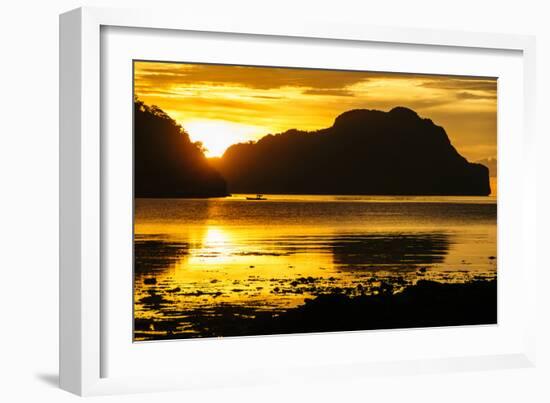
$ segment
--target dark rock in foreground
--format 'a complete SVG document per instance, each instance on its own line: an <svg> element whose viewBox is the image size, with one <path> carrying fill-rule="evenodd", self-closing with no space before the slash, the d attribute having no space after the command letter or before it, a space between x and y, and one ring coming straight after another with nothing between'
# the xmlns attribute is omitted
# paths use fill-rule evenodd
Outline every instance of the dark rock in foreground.
<svg viewBox="0 0 550 403"><path fill-rule="evenodd" d="M276 135L268 135L254 143L237 144L230 147L216 165L228 183L230 192L239 193L404 195L490 195L489 170L483 165L469 162L457 152L450 142L445 130L428 119L421 118L412 110L402 107L397 107L388 112L373 110L351 110L337 117L332 127L314 132L292 130Z"/></svg>
<svg viewBox="0 0 550 403"><path fill-rule="evenodd" d="M259 318L251 327L252 334L294 333L384 329L490 324L497 324L497 292L496 281L475 281L464 284L444 284L431 281L421 280L414 286L410 286L401 293L370 296L350 297L343 295L322 295L306 302L303 306L267 320Z"/></svg>
<svg viewBox="0 0 550 403"><path fill-rule="evenodd" d="M342 293L322 294L298 307L275 315L269 312L256 312L252 309L228 305L215 315L204 315L189 313L194 319L194 332L187 334L171 333L178 325L178 320L155 322L155 328L167 330L166 335L156 335L151 337L144 333L150 326L150 321L137 318L135 323L136 337L144 339L177 339L195 337L222 337L279 334L385 329L497 324L497 280L481 280L454 284L421 280L415 285L409 286L402 292L393 294L391 288L377 295L366 295L351 297Z"/></svg>

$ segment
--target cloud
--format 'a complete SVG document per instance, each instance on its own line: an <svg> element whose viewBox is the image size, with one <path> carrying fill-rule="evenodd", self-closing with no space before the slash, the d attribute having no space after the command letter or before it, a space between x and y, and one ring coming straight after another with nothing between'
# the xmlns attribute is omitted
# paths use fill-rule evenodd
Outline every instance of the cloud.
<svg viewBox="0 0 550 403"><path fill-rule="evenodd" d="M462 91L457 93L456 94L456 98L462 100L483 100L481 99L495 100L496 98L496 92L487 94L487 93L478 94L466 91Z"/></svg>
<svg viewBox="0 0 550 403"><path fill-rule="evenodd" d="M285 97L278 96L260 95L251 95L252 98L260 99L275 100L283 99Z"/></svg>
<svg viewBox="0 0 550 403"><path fill-rule="evenodd" d="M368 73L349 71L276 68L263 68L259 67L193 64L158 63L146 62L136 62L135 67L136 80L143 86L151 85L156 87L166 85L173 87L202 84L229 86L232 85L265 90L286 87L302 87L323 90L327 88L340 89L368 79Z"/></svg>
<svg viewBox="0 0 550 403"><path fill-rule="evenodd" d="M333 96L355 96L355 94L354 93L350 91L345 89L326 88L324 89L308 89L303 91L302 94L307 95L319 95L324 96L322 95Z"/></svg>
<svg viewBox="0 0 550 403"><path fill-rule="evenodd" d="M464 78L451 78L441 79L433 79L427 80L419 84L421 87L448 90L477 91L484 91L492 93L496 93L497 87L497 83L496 79L486 79Z"/></svg>

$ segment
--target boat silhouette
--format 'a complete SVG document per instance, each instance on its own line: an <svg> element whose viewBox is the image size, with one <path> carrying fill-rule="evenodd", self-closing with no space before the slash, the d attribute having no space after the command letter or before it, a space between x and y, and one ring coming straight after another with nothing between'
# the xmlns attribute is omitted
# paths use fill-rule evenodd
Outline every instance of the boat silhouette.
<svg viewBox="0 0 550 403"><path fill-rule="evenodd" d="M246 200L266 200L268 199L262 196L264 195L260 194L257 194L256 197L246 197Z"/></svg>

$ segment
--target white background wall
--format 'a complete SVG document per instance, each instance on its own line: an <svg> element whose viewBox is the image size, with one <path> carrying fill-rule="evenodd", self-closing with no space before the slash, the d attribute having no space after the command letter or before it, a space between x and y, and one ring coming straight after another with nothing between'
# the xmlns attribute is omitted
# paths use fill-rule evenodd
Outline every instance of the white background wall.
<svg viewBox="0 0 550 403"><path fill-rule="evenodd" d="M347 21L378 25L460 29L478 31L532 34L537 36L538 61L537 128L539 139L539 206L549 205L549 138L548 101L550 62L550 45L549 12L544 1L488 1L394 0L390 1L344 0L331 1L265 0L185 1L155 0L86 1L58 0L52 1L20 0L2 3L0 29L0 193L0 400L7 402L27 401L56 402L75 401L75 397L56 388L57 376L58 210L58 14L81 5L93 5L117 7L163 7L178 5L188 13L216 13L232 18L267 18L280 20L312 18L318 20ZM347 382L221 390L120 397L94 398L101 401L223 401L230 402L343 401L347 400L449 402L482 401L527 402L550 401L548 386L550 379L550 306L547 290L548 274L543 272L539 278L539 366L535 369L386 378L354 379ZM539 260L543 259L550 238L541 229L548 224L548 213L539 208Z"/></svg>

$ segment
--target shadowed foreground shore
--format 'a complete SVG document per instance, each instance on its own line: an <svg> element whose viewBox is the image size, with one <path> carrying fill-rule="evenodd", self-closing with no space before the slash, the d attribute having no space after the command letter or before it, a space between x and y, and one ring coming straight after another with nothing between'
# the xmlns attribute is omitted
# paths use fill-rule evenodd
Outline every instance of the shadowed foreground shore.
<svg viewBox="0 0 550 403"><path fill-rule="evenodd" d="M277 314L266 312L247 315L246 309L228 306L224 311L212 316L197 315L194 319L196 334L175 334L168 332L163 336L155 335L154 339L176 339L194 337L219 337L338 331L469 325L497 324L497 280L480 280L457 284L441 283L421 279L415 285L407 287L403 292L393 293L392 286L376 295L364 295L352 297L337 293L320 295L313 299L306 300L305 304L293 309ZM151 322L137 319L135 323L136 336L147 329ZM174 328L170 320L162 323L155 322L156 327Z"/></svg>

